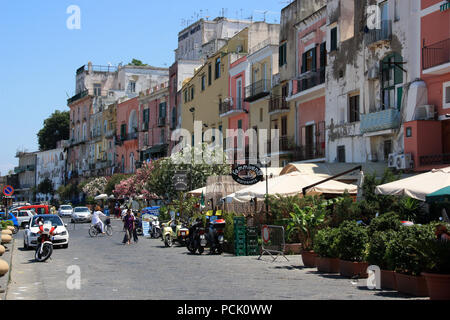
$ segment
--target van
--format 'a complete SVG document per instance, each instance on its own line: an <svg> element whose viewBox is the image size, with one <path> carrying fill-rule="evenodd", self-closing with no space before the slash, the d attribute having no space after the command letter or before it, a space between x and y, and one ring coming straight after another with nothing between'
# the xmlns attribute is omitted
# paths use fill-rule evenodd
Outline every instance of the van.
<svg viewBox="0 0 450 320"><path fill-rule="evenodd" d="M46 214L50 214L50 209L49 205L32 205L30 206L25 206L15 209L18 210L29 210L33 211L38 215Z"/></svg>

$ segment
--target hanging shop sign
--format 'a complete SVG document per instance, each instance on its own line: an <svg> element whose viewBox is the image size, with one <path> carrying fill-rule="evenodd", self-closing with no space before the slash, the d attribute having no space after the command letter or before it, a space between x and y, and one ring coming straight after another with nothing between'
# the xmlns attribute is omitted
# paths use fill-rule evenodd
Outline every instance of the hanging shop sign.
<svg viewBox="0 0 450 320"><path fill-rule="evenodd" d="M242 185L253 185L263 180L263 176L264 176L262 171L258 166L254 165L238 165L237 167L233 169L231 174L233 179L238 183Z"/></svg>

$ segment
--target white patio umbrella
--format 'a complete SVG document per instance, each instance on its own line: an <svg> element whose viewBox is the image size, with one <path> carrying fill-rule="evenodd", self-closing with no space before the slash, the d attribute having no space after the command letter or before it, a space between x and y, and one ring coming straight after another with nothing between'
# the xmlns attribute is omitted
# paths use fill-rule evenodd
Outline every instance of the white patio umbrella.
<svg viewBox="0 0 450 320"><path fill-rule="evenodd" d="M104 194L102 194L94 198L94 200L106 200L108 199L108 195Z"/></svg>
<svg viewBox="0 0 450 320"><path fill-rule="evenodd" d="M301 195L304 188L324 180L324 176L303 174L298 172L295 172L284 175L268 180L268 194L273 195L290 196ZM308 193L333 194L342 194L346 191L352 194L357 194L357 186L340 182L334 180L330 180L307 190ZM226 197L226 202L236 201L241 202L247 202L254 198L264 199L266 194L266 182L263 181L259 183L239 191Z"/></svg>
<svg viewBox="0 0 450 320"><path fill-rule="evenodd" d="M436 169L429 172L404 179L395 181L394 182L378 186L375 190L376 194L386 195L405 196L417 199L417 200L426 201L426 196L450 185L450 167L442 169Z"/></svg>

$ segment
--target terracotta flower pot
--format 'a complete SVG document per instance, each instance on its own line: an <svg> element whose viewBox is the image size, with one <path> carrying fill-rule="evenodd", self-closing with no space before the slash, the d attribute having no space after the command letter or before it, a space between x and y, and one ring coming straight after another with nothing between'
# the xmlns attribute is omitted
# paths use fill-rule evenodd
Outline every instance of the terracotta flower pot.
<svg viewBox="0 0 450 320"><path fill-rule="evenodd" d="M367 278L368 278L367 269L369 265L367 262L354 262L342 260L340 260L340 275L346 277L352 278L356 276L357 276L362 279Z"/></svg>
<svg viewBox="0 0 450 320"><path fill-rule="evenodd" d="M5 252L6 250L4 246L0 245L0 256L2 256Z"/></svg>
<svg viewBox="0 0 450 320"><path fill-rule="evenodd" d="M334 258L327 258L317 257L316 260L317 268L319 272L330 273L339 273L340 271L340 259Z"/></svg>
<svg viewBox="0 0 450 320"><path fill-rule="evenodd" d="M318 257L318 255L312 251L303 251L302 253L302 257L303 265L308 268L312 268L316 267L316 257Z"/></svg>
<svg viewBox="0 0 450 320"><path fill-rule="evenodd" d="M1 237L1 244L6 243L10 243L12 240L12 236L8 235L6 235L2 234Z"/></svg>
<svg viewBox="0 0 450 320"><path fill-rule="evenodd" d="M397 286L395 274L395 271L381 270L381 288L384 289L393 290L397 290Z"/></svg>
<svg viewBox="0 0 450 320"><path fill-rule="evenodd" d="M424 276L414 276L402 274L395 272L395 276L397 284L397 291L403 293L418 297L428 297L428 292L427 283Z"/></svg>
<svg viewBox="0 0 450 320"><path fill-rule="evenodd" d="M439 274L421 273L425 277L429 295L431 300L450 300L450 274Z"/></svg>
<svg viewBox="0 0 450 320"><path fill-rule="evenodd" d="M9 270L9 266L7 262L1 259L0 260L0 277L4 276Z"/></svg>

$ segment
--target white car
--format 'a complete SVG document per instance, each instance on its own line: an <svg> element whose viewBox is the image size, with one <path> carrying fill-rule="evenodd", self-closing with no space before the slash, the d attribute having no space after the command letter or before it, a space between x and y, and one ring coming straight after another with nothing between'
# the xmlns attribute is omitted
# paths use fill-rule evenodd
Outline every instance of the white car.
<svg viewBox="0 0 450 320"><path fill-rule="evenodd" d="M58 210L58 215L61 217L71 217L73 213L73 209L72 206L68 205L61 205Z"/></svg>
<svg viewBox="0 0 450 320"><path fill-rule="evenodd" d="M77 222L91 222L92 220L92 215L90 210L86 207L77 207L75 208L74 209L71 217L71 221L72 223Z"/></svg>
<svg viewBox="0 0 450 320"><path fill-rule="evenodd" d="M36 221L38 217L42 217L44 222L44 223L50 221L52 225L57 227L55 232L59 235L54 236L52 241L55 246L61 246L64 248L68 248L69 242L69 234L67 229L61 218L56 215L35 215L32 219L30 223L26 228L24 234L24 248L27 249L37 247L38 243L37 242L38 237L39 227Z"/></svg>
<svg viewBox="0 0 450 320"><path fill-rule="evenodd" d="M25 225L29 224L32 218L36 215L34 211L30 210L21 210L19 211L14 211L12 212L16 218L20 227L24 228L25 226Z"/></svg>

